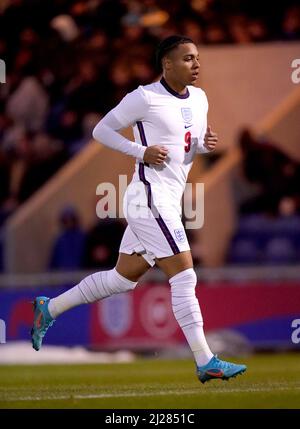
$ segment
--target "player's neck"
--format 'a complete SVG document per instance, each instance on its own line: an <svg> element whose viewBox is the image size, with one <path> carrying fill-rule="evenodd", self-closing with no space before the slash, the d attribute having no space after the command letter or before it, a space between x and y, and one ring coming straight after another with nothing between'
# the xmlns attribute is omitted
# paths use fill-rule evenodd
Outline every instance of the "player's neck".
<svg viewBox="0 0 300 429"><path fill-rule="evenodd" d="M174 79L173 79L169 76L164 75L162 78L171 89L180 95L185 95L187 92L187 87L184 85L183 85Z"/></svg>

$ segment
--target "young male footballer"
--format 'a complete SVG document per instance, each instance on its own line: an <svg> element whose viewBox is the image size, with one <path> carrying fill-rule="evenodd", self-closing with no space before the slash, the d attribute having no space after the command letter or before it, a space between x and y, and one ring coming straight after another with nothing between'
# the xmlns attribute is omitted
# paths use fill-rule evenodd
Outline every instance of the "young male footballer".
<svg viewBox="0 0 300 429"><path fill-rule="evenodd" d="M204 91L194 86L197 80L200 66L197 48L190 38L175 35L167 38L160 43L157 49L157 61L162 70L162 77L160 81L139 87L128 95L97 124L93 132L93 137L108 147L136 158L135 171L124 197L124 211L128 225L120 245L119 258L116 266L113 270L97 272L85 278L76 286L55 298L37 297L34 302L34 324L31 332L33 348L39 351L46 331L60 314L78 305L97 301L115 294L132 290L136 287L141 276L151 267L156 264L167 276L170 284L172 308L176 319L184 334L194 356L197 375L202 384L211 379L228 379L246 371L246 366L224 361L213 355L206 341L203 329L203 319L195 291L197 281L190 248L181 219L181 200L189 172L196 154L209 152L215 149L217 142L217 136L207 125L208 100ZM133 126L135 142L129 141L117 132L131 125Z"/></svg>

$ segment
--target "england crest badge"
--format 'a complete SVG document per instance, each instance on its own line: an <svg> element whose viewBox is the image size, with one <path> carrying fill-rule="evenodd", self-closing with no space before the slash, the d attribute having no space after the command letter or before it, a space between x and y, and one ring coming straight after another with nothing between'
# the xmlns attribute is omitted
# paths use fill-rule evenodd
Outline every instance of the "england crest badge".
<svg viewBox="0 0 300 429"><path fill-rule="evenodd" d="M192 109L190 108L181 108L181 112L184 122L188 122L188 123L192 121Z"/></svg>
<svg viewBox="0 0 300 429"><path fill-rule="evenodd" d="M186 236L185 232L183 228L179 229L174 229L174 231L175 237L177 241L182 243L185 242L186 238Z"/></svg>

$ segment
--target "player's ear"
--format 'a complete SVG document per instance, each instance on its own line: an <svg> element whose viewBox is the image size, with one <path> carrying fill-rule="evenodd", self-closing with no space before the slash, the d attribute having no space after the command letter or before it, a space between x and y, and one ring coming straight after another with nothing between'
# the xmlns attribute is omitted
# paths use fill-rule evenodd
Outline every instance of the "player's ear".
<svg viewBox="0 0 300 429"><path fill-rule="evenodd" d="M170 70L172 62L170 58L167 56L165 56L162 61L163 67L164 69L169 70Z"/></svg>

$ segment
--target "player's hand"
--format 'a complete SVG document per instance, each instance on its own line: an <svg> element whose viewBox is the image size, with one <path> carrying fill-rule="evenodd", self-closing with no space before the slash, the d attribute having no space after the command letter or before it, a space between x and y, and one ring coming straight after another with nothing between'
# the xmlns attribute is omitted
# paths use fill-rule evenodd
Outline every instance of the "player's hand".
<svg viewBox="0 0 300 429"><path fill-rule="evenodd" d="M207 129L204 139L204 143L203 146L210 151L213 151L216 147L218 140L217 134L212 131L210 126L208 126Z"/></svg>
<svg viewBox="0 0 300 429"><path fill-rule="evenodd" d="M150 164L159 165L163 163L166 160L168 152L168 151L169 150L162 146L154 145L156 146L151 146L146 149L144 153L144 156L143 161Z"/></svg>

